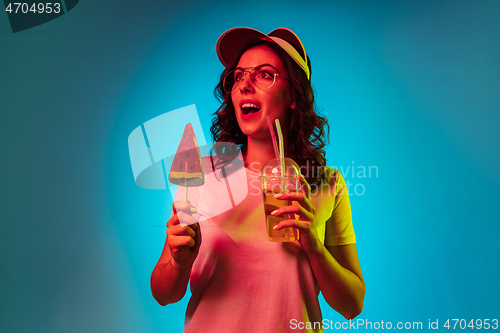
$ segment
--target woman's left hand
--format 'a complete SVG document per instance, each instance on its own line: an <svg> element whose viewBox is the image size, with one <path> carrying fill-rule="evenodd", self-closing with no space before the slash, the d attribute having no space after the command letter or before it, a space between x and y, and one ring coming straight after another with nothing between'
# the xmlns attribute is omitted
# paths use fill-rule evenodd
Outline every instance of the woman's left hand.
<svg viewBox="0 0 500 333"><path fill-rule="evenodd" d="M292 227L298 229L300 234L299 241L305 252L316 249L321 244L318 238L316 230L315 215L316 210L309 199L310 187L305 178L301 175L302 192L285 192L274 196L279 200L297 201L300 205L291 205L279 208L272 212L271 215L276 216L280 216L293 213L300 218L298 219L283 220L274 227L275 230L280 230L285 227Z"/></svg>

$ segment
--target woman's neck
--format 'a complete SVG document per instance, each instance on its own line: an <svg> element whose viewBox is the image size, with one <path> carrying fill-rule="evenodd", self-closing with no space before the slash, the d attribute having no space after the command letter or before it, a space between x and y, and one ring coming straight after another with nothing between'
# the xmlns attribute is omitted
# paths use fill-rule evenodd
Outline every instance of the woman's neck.
<svg viewBox="0 0 500 333"><path fill-rule="evenodd" d="M263 140L250 137L247 137L247 149L244 158L245 168L253 170L259 172L264 164L269 160L276 157L272 141L270 137Z"/></svg>

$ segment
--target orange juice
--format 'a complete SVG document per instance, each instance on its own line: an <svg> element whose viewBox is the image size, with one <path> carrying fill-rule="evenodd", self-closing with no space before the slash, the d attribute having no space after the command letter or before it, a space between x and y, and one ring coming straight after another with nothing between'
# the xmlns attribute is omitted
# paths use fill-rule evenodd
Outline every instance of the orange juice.
<svg viewBox="0 0 500 333"><path fill-rule="evenodd" d="M279 189L273 190L268 190L263 191L267 230L267 236L268 240L276 242L284 242L297 241L299 238L298 230L294 228L290 227L286 227L280 230L274 230L273 227L283 220L295 219L294 214L285 214L281 216L272 216L270 213L275 210L282 207L287 206L292 204L292 202L288 200L279 200L274 197L275 194L282 193Z"/></svg>

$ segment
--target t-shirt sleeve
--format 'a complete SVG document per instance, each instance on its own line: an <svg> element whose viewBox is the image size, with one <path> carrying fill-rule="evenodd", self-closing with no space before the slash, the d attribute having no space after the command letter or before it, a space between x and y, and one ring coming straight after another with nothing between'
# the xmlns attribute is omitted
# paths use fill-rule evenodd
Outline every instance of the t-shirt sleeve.
<svg viewBox="0 0 500 333"><path fill-rule="evenodd" d="M331 215L326 224L325 237L325 246L332 246L352 244L356 243L356 240L352 223L352 217L349 196L345 181L340 172L341 171L336 170L334 178L334 207Z"/></svg>

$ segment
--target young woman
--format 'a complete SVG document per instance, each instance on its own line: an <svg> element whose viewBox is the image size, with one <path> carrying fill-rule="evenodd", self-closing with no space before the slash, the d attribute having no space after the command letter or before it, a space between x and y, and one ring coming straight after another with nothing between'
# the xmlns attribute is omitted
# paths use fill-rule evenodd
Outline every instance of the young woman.
<svg viewBox="0 0 500 333"><path fill-rule="evenodd" d="M293 227L299 231L300 237L297 242L281 243L268 241L262 194L257 191L249 191L241 202L217 215L209 213L223 200L220 187L209 187L218 180L208 180L204 187L212 190L209 195L190 190L190 201L175 201L172 218L167 223L167 238L164 249L151 277L152 296L162 305L177 302L183 297L190 280L192 296L187 309L185 332L320 332L323 326L318 296L320 290L329 305L349 320L355 317L362 311L365 288L356 250L349 199L343 178L338 171L327 167L323 149L326 121L314 111L314 97L310 83L311 71L310 61L300 40L292 31L283 28L277 29L267 35L249 28L235 28L225 32L217 43L218 56L225 68L215 92L223 104L215 114L211 131L216 142L229 142L237 145L242 154L247 189L254 188L262 166L275 155L266 117L280 120L286 149L285 156L294 159L302 169L303 192L282 194L278 199L294 201L299 204L282 207L271 213L276 216L294 212L296 219L282 221L276 228ZM213 166L228 165L227 161L220 159Z"/></svg>

